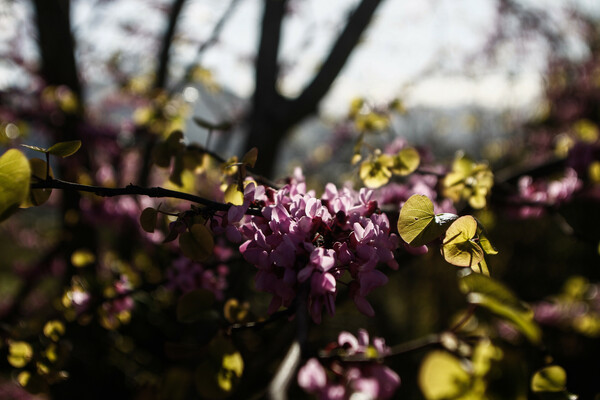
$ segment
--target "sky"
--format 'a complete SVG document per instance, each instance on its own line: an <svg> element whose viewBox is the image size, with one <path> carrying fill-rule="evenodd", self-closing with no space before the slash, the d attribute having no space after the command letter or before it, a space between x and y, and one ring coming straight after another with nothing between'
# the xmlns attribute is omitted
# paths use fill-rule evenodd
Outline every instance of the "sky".
<svg viewBox="0 0 600 400"><path fill-rule="evenodd" d="M474 104L486 107L519 107L531 103L540 95L547 48L537 41L517 41L501 47L495 64L487 65L480 52L494 29L496 15L495 0L384 0L360 45L355 51L322 105L324 114L334 116L344 114L351 99L360 96L382 102L398 96L409 106L449 107ZM100 8L91 6L96 2L85 0L73 0L74 33L76 37L85 39L79 50L79 62L88 71L89 79L100 81L106 72L99 68L100 60L118 52L129 55L135 69L156 49L156 39L164 29L164 13L157 11L150 1L136 0L107 1ZM336 33L342 28L347 14L356 4L357 0L296 0L291 2L293 11L284 26L281 56L285 74L281 81L281 91L290 96L296 95L319 67ZM255 52L261 15L261 0L240 0L239 5L223 30L219 43L203 55L202 64L212 70L218 82L240 97L248 97L253 89L252 59ZM208 38L217 20L229 4L228 0L190 0L185 8L180 22L172 72L176 75L195 59L198 42ZM3 40L16 32L33 37L32 28L23 22L32 15L26 2L0 0L0 49L8 44ZM561 10L565 4L574 4L588 12L600 13L600 2L596 0L520 0L546 11L551 24L563 32L573 30ZM15 80L5 66L0 63L0 87ZM123 37L123 24L142 27L142 32ZM25 54L35 58L35 45L31 39L25 46ZM170 0L156 0L155 3L170 4ZM577 41L573 39L572 47L577 53Z"/></svg>

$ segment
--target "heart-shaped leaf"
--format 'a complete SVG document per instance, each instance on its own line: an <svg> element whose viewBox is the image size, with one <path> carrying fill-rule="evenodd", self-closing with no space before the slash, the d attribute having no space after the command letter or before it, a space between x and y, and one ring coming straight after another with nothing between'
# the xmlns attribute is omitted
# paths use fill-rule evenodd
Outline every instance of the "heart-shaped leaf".
<svg viewBox="0 0 600 400"><path fill-rule="evenodd" d="M29 190L31 174L31 170L29 162L22 152L11 148L0 157L0 221L5 219L18 209L21 204L27 197Z"/></svg>
<svg viewBox="0 0 600 400"><path fill-rule="evenodd" d="M55 144L49 148L48 148L47 152L53 155L58 156L65 158L77 152L81 146L81 140L70 141L60 142Z"/></svg>
<svg viewBox="0 0 600 400"><path fill-rule="evenodd" d="M437 350L427 354L421 365L418 379L421 390L424 396L428 400L434 400L462 398L462 395L468 392L471 382L471 377L467 371L462 367L460 359L445 351Z"/></svg>
<svg viewBox="0 0 600 400"><path fill-rule="evenodd" d="M187 257L195 261L204 261L212 254L214 246L214 240L208 228L202 224L195 224L190 228L189 232L182 233L179 237L179 243L182 253Z"/></svg>
<svg viewBox="0 0 600 400"><path fill-rule="evenodd" d="M566 378L567 378L565 370L561 367L557 365L553 365L542 368L533 375L531 382L531 390L534 392L561 392L566 390Z"/></svg>
<svg viewBox="0 0 600 400"><path fill-rule="evenodd" d="M403 240L412 246L418 247L428 243L443 235L449 225L459 217L455 215L447 213L435 215L434 212L433 203L425 195L412 195L405 203L400 211L398 223L398 231Z"/></svg>
<svg viewBox="0 0 600 400"><path fill-rule="evenodd" d="M407 147L399 151L393 158L394 164L392 168L392 172L398 175L403 176L409 175L417 169L420 163L420 156L417 150L411 147Z"/></svg>
<svg viewBox="0 0 600 400"><path fill-rule="evenodd" d="M534 320L532 310L524 303L517 298L510 290L500 283L485 275L471 272L470 270L464 270L464 274L459 281L459 287L462 293L466 294L468 303L479 305L510 322L534 344L540 343L541 338L541 332L539 327Z"/></svg>
<svg viewBox="0 0 600 400"><path fill-rule="evenodd" d="M483 250L473 239L477 232L477 221L471 216L463 216L454 221L447 230L442 246L442 252L446 261L454 265L464 267L472 267L480 262L483 258Z"/></svg>
<svg viewBox="0 0 600 400"><path fill-rule="evenodd" d="M140 216L140 223L144 231L149 233L153 233L156 227L158 211L152 207L148 207L143 210Z"/></svg>
<svg viewBox="0 0 600 400"><path fill-rule="evenodd" d="M37 158L29 159L29 161L31 172L31 183L34 183L43 181L48 173L49 177L53 178L53 172L45 161ZM43 189L34 189L30 190L28 195L24 202L21 204L21 208L25 208L42 205L48 200L53 190L49 188L45 188Z"/></svg>

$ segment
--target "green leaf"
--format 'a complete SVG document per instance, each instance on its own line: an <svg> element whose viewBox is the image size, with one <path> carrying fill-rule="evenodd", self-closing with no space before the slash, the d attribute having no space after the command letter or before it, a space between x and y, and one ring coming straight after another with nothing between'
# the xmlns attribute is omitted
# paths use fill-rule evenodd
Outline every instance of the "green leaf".
<svg viewBox="0 0 600 400"><path fill-rule="evenodd" d="M454 399L468 392L471 382L471 377L467 371L463 368L459 359L446 351L436 350L427 354L421 365L418 379L419 385L424 396L428 400Z"/></svg>
<svg viewBox="0 0 600 400"><path fill-rule="evenodd" d="M152 207L148 207L143 210L140 216L140 223L144 231L149 233L153 233L156 227L158 211Z"/></svg>
<svg viewBox="0 0 600 400"><path fill-rule="evenodd" d="M454 221L447 230L442 246L442 253L447 262L457 266L466 267L472 267L480 263L483 258L483 249L473 240L477 231L477 221L471 216L463 216Z"/></svg>
<svg viewBox="0 0 600 400"><path fill-rule="evenodd" d="M252 168L254 167L258 156L258 148L254 147L248 151L243 157L241 162L251 167Z"/></svg>
<svg viewBox="0 0 600 400"><path fill-rule="evenodd" d="M497 249L493 246L487 237L487 236L483 228L480 226L477 231L477 235L479 239L479 244L485 253L489 255L494 255L498 254L498 253Z"/></svg>
<svg viewBox="0 0 600 400"><path fill-rule="evenodd" d="M53 178L53 172L45 161L37 158L33 158L29 160L31 172L31 183L36 183L45 180L46 174L47 170L49 177ZM24 202L21 204L21 208L25 208L42 205L48 200L53 190L49 188L45 188L43 189L34 189L30 190L28 195Z"/></svg>
<svg viewBox="0 0 600 400"><path fill-rule="evenodd" d="M18 209L21 204L26 200L29 190L31 175L31 170L29 162L22 152L11 148L0 157L0 221L4 220Z"/></svg>
<svg viewBox="0 0 600 400"><path fill-rule="evenodd" d="M199 394L204 398L216 399L231 396L238 385L244 369L244 363L240 353L235 348L229 340L218 334L208 345L209 353L197 367L195 376L196 386Z"/></svg>
<svg viewBox="0 0 600 400"><path fill-rule="evenodd" d="M244 196L242 192L238 188L238 184L234 183L228 186L225 192L224 197L225 202L234 205L238 206L243 204L244 200Z"/></svg>
<svg viewBox="0 0 600 400"><path fill-rule="evenodd" d="M7 357L9 363L14 367L19 368L23 367L32 359L33 355L33 351L32 347L29 343L22 341L9 341L9 353Z"/></svg>
<svg viewBox="0 0 600 400"><path fill-rule="evenodd" d="M557 365L553 365L542 368L533 375L531 382L531 390L534 392L561 392L566 390L566 380L567 376L565 370L561 367Z"/></svg>
<svg viewBox="0 0 600 400"><path fill-rule="evenodd" d="M41 147L29 145L23 144L21 144L21 146L38 152L45 153L43 154L48 153L48 149L43 148Z"/></svg>
<svg viewBox="0 0 600 400"><path fill-rule="evenodd" d="M392 172L398 175L403 176L409 175L417 169L420 163L420 156L417 150L411 147L407 147L399 151L393 158L394 164L392 168Z"/></svg>
<svg viewBox="0 0 600 400"><path fill-rule="evenodd" d="M190 323L202 320L207 320L214 319L212 314L215 297L213 293L206 289L198 289L181 296L177 304L176 313L178 322Z"/></svg>
<svg viewBox="0 0 600 400"><path fill-rule="evenodd" d="M62 157L64 158L72 155L78 151L81 146L81 140L76 140L72 141L61 142L57 143L48 148L47 152L53 155Z"/></svg>
<svg viewBox="0 0 600 400"><path fill-rule="evenodd" d="M462 293L466 295L469 303L479 305L511 323L534 344L539 344L541 339L541 330L533 318L533 312L526 304L521 301L507 288L496 280L482 274L474 273L466 270L464 274L459 280L459 287Z"/></svg>
<svg viewBox="0 0 600 400"><path fill-rule="evenodd" d="M179 237L179 243L182 253L187 257L195 261L204 261L212 254L214 246L214 240L208 228L202 224L195 224L190 228L189 232L182 233Z"/></svg>
<svg viewBox="0 0 600 400"><path fill-rule="evenodd" d="M197 125L206 129L211 130L218 130L225 131L231 129L233 123L229 122L212 123L203 119L199 117L194 117L193 120Z"/></svg>
<svg viewBox="0 0 600 400"><path fill-rule="evenodd" d="M428 243L443 235L447 228L458 216L447 213L435 215L434 212L433 203L425 195L412 195L405 203L400 211L398 223L398 231L403 240L413 246L417 247Z"/></svg>

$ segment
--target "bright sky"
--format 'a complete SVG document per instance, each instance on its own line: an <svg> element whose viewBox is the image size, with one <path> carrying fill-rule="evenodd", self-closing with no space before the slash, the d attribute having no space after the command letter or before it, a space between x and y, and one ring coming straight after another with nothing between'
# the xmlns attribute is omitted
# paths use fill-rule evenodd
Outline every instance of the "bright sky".
<svg viewBox="0 0 600 400"><path fill-rule="evenodd" d="M496 10L494 0L428 0L410 1L386 0L380 7L372 25L323 104L325 114L344 114L352 97L363 96L382 102L399 95L410 105L449 106L476 104L493 107L520 106L529 102L540 92L541 73L545 60L545 48L540 44L519 42L501 48L495 67L486 66L483 58L468 59L469 55L478 54L494 27ZM164 30L165 16L144 0L123 0L104 3L100 10L91 8L92 1L74 0L73 15L75 36L86 38L86 45L81 47L80 61L91 74L91 79L101 80L103 72L98 67L101 58L119 51L132 57L133 68L138 68L135 56L142 60L156 52L156 44L152 39ZM281 83L282 90L289 95L296 94L319 66L329 47L333 35L341 29L348 11L356 4L356 0L297 0L292 2L293 14L285 25L282 55L286 73ZM204 55L203 63L212 70L221 84L241 97L247 97L253 89L252 58L255 52L262 0L242 0L222 33L221 41ZM229 0L197 0L188 2L180 24L180 37L196 40L192 42L181 41L174 56L175 65L186 65L193 61L199 41L205 40L219 17L229 4ZM0 0L0 48L8 46L2 39L18 29L31 36L31 28L19 23L31 16L26 3ZM582 9L600 14L600 0L520 0L545 10L558 30L569 30L568 21L559 10L566 4L576 4ZM148 33L124 38L122 29L116 27L126 23L144 28ZM0 65L0 87L11 81L5 65ZM420 76L432 66L452 73ZM30 40L28 54L35 56L35 46ZM160 4L170 4L171 0L159 0Z"/></svg>

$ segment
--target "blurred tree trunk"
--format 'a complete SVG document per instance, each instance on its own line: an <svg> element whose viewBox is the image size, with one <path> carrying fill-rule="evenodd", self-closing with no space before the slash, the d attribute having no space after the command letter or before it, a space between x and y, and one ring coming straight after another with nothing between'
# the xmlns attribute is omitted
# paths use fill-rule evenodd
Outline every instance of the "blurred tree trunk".
<svg viewBox="0 0 600 400"><path fill-rule="evenodd" d="M319 103L328 91L358 43L382 0L362 0L348 18L345 27L334 42L328 55L320 69L298 97L292 99L282 96L277 87L278 75L278 58L281 29L289 0L264 0L264 8L260 39L255 69L255 89L252 102L252 108L247 119L247 137L245 148L258 147L259 155L254 171L267 176L271 176L279 147L290 129L305 118L317 112Z"/></svg>

